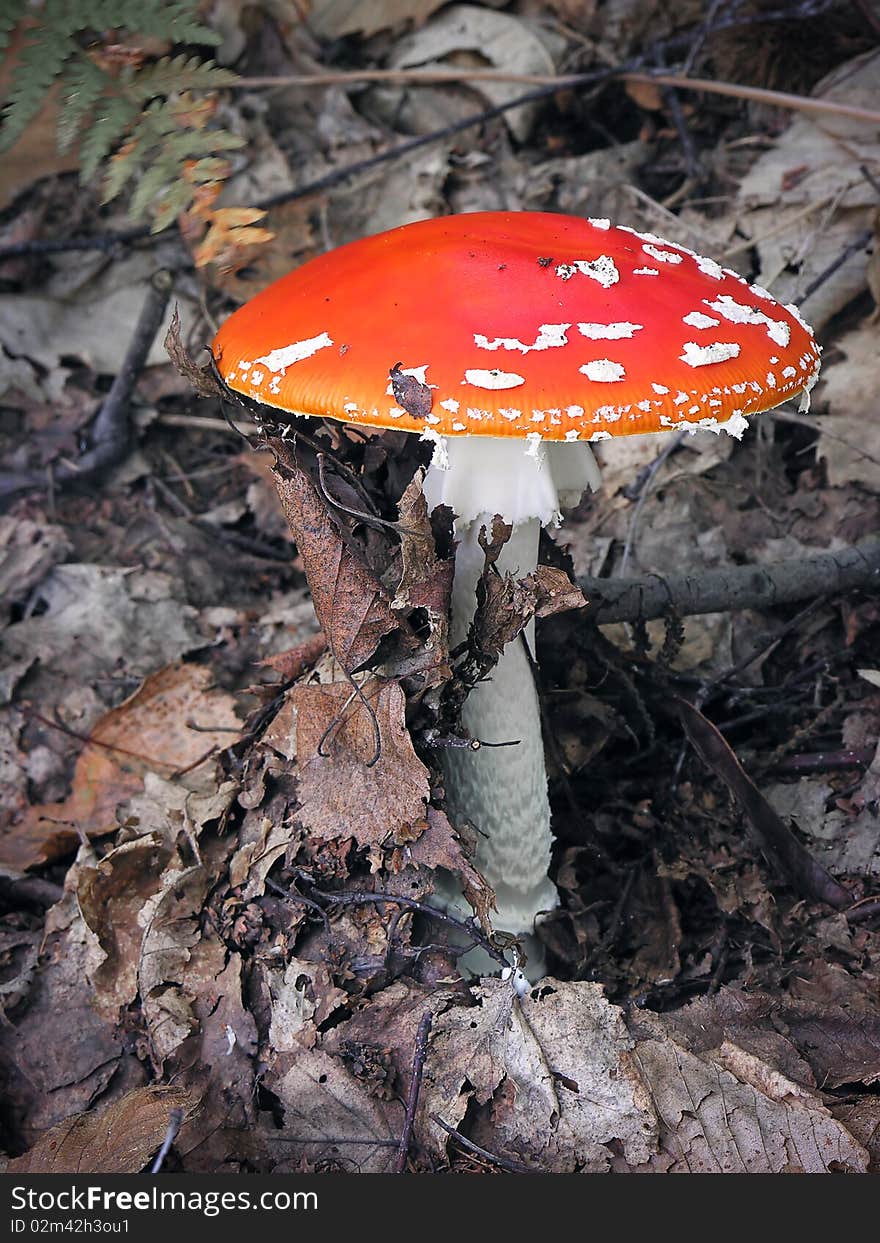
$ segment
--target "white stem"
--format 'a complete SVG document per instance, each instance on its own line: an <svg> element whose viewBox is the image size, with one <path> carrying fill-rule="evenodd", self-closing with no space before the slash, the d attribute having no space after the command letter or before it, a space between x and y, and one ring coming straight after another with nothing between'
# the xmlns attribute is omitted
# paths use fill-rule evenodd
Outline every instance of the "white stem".
<svg viewBox="0 0 880 1243"><path fill-rule="evenodd" d="M485 747L475 752L455 749L444 752L447 800L453 815L469 819L478 830L477 865L496 892L498 912L495 922L498 929L515 934L532 933L537 913L557 906L557 891L547 875L552 841L539 703L532 670L522 640L510 642L486 681L473 688L464 705L462 721L471 736L483 742L516 742L515 746ZM492 515L484 514L462 529L457 550L453 592L451 647L464 640L475 608L475 588L485 560L477 538L482 525L491 530ZM536 569L540 520L533 519L515 528L499 559L498 569L522 578ZM529 645L533 648L533 630L530 626Z"/></svg>
<svg viewBox="0 0 880 1243"><path fill-rule="evenodd" d="M552 842L539 705L532 668L522 639L509 643L488 680L471 690L461 716L469 734L483 742L516 742L512 747L484 747L476 752L454 749L443 753L447 800L453 818L470 820L478 831L477 864L495 891L499 911L493 922L498 930L529 938L539 913L557 906L558 895L547 874ZM483 525L490 531L495 513L513 526L513 532L499 559L498 568L521 578L536 570L540 526L558 522L560 506L576 504L586 487L598 488L599 472L588 443L543 442L535 432L524 446L519 439L473 436L445 437L432 435L436 451L423 485L430 509L445 503L456 513L457 548L452 603L451 646L464 640L476 606L475 589L485 561L477 538ZM531 970L540 974L541 949L537 941L527 942ZM530 624L524 636L534 654L534 626ZM491 969L491 963L469 963L475 969Z"/></svg>

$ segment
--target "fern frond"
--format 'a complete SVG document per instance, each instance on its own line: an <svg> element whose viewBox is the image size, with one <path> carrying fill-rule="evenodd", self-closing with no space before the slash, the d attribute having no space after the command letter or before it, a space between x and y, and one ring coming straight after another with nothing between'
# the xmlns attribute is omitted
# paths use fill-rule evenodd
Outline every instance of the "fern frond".
<svg viewBox="0 0 880 1243"><path fill-rule="evenodd" d="M97 117L84 136L80 149L80 168L81 180L85 182L93 179L100 165L124 138L131 124L140 113L136 104L126 98L120 96L106 100L102 107L101 115Z"/></svg>
<svg viewBox="0 0 880 1243"><path fill-rule="evenodd" d="M27 0L5 0L0 10L0 53L4 52L8 46L13 32L26 11L27 5Z"/></svg>
<svg viewBox="0 0 880 1243"><path fill-rule="evenodd" d="M86 56L67 66L63 79L62 102L57 125L57 149L63 153L70 149L87 116L92 113L110 83L108 75Z"/></svg>
<svg viewBox="0 0 880 1243"><path fill-rule="evenodd" d="M219 67L212 61L202 61L196 56L179 55L175 57L165 57L151 65L146 66L130 77L126 84L127 93L146 102L157 96L163 96L181 90L209 90L223 88L235 82L239 76L232 71Z"/></svg>
<svg viewBox="0 0 880 1243"><path fill-rule="evenodd" d="M186 164L194 163L197 170L203 157L216 157L217 153L240 147L244 140L224 130L183 128L175 113L175 104L167 100L156 100L147 107L130 127L127 140L111 161L102 189L103 201L107 202L115 197L131 182L137 179L129 210L133 218L141 217L157 203L161 203L168 198L170 188L175 188L174 201L182 204L179 210L185 210L195 196L196 182L182 176ZM218 160L213 166L216 172L225 171L225 167Z"/></svg>
<svg viewBox="0 0 880 1243"><path fill-rule="evenodd" d="M3 122L0 132L0 151L10 148L42 107L50 87L76 49L66 31L59 26L47 26L27 31L25 44L18 59L2 116Z"/></svg>
<svg viewBox="0 0 880 1243"><path fill-rule="evenodd" d="M222 37L199 20L197 0L96 0L114 11L114 19L106 24L119 26L148 35L152 35L177 42L216 46L222 41Z"/></svg>

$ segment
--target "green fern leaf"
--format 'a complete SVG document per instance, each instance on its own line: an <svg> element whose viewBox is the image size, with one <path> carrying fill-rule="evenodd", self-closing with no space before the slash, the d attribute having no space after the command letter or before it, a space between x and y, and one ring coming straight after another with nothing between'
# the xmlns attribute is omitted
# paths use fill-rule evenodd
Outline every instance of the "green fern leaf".
<svg viewBox="0 0 880 1243"><path fill-rule="evenodd" d="M29 30L19 58L14 68L12 82L3 111L3 123L0 132L0 151L10 148L44 104L46 96L53 82L60 74L66 62L74 53L76 47L63 30L47 26Z"/></svg>
<svg viewBox="0 0 880 1243"><path fill-rule="evenodd" d="M57 129L57 143L60 153L69 150L88 115L94 111L99 99L111 84L109 77L88 58L83 58L67 67L63 80L62 106L59 115Z"/></svg>
<svg viewBox="0 0 880 1243"><path fill-rule="evenodd" d="M99 166L122 141L126 135L131 124L138 115L138 107L127 98L117 97L105 100L102 104L101 113L85 133L80 149L80 175L83 182L91 181L95 176Z"/></svg>
<svg viewBox="0 0 880 1243"><path fill-rule="evenodd" d="M212 61L202 61L197 57L180 55L172 58L165 57L153 64L142 69L127 82L126 89L129 94L144 101L183 90L208 90L222 88L237 81L238 75L217 65Z"/></svg>
<svg viewBox="0 0 880 1243"><path fill-rule="evenodd" d="M107 5L117 13L116 20L112 24L120 25L143 34L151 35L181 43L217 46L222 40L221 36L199 21L197 0L150 0L146 4L141 0L114 0Z"/></svg>
<svg viewBox="0 0 880 1243"><path fill-rule="evenodd" d="M27 0L4 0L3 6L0 10L0 53L6 50L11 40L12 33L25 13L27 6Z"/></svg>

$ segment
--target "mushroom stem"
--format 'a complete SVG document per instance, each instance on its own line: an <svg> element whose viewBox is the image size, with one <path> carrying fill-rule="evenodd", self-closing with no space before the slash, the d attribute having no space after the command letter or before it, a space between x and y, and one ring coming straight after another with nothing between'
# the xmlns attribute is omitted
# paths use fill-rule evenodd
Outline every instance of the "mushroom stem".
<svg viewBox="0 0 880 1243"><path fill-rule="evenodd" d="M513 743L474 750L452 749L443 754L447 799L453 818L469 820L478 831L476 862L497 895L496 929L523 937L533 934L538 915L557 906L557 892L548 875L552 841L539 703L533 670L535 629L531 622L522 636L507 646L488 678L471 690L462 712L462 722L472 737L484 743ZM458 542L452 598L451 646L465 639L476 607L476 586L486 561L478 537L483 526L490 530L496 513L513 526L512 533L496 564L499 570L521 579L536 570L540 527L558 521L560 506L575 504L588 487L597 488L600 474L588 444L532 441L526 446L512 438L484 437L437 438L434 458L423 487L430 507L445 503L455 511ZM533 964L540 951L534 942L528 952Z"/></svg>
<svg viewBox="0 0 880 1243"><path fill-rule="evenodd" d="M467 818L478 830L477 864L497 894L497 927L513 934L531 934L538 913L557 906L557 891L548 876L552 839L539 703L526 643L534 650L533 624L528 635L507 645L488 679L474 687L463 706L462 723L472 737L486 743L510 743L515 745L484 747L476 751L454 749L444 753L447 800L454 817ZM457 550L453 590L451 646L464 641L474 613L476 585L485 564L478 538L482 526L491 531L492 515L483 514L463 528ZM540 521L535 518L515 527L497 562L499 570L521 578L536 570Z"/></svg>

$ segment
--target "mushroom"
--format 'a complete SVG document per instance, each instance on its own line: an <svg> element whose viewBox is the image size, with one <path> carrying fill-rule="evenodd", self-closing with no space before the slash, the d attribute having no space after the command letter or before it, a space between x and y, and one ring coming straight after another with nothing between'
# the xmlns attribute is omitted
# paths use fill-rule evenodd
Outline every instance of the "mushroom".
<svg viewBox="0 0 880 1243"><path fill-rule="evenodd" d="M704 428L741 437L749 417L801 393L804 409L819 370L819 347L794 306L784 307L758 286L677 244L607 221L544 213L485 212L418 222L352 243L312 260L263 291L229 318L213 342L217 368L230 389L283 412L413 432L435 445L423 488L430 505L449 504L456 514L457 545L451 635L453 645L465 636L475 608L475 586L484 562L478 534L497 514L514 527L498 567L522 578L536 568L540 526L560 522L560 510L600 481L589 443L616 436ZM467 818L479 829L477 862L498 896L497 928L530 937L540 914L556 905L558 895L548 875L552 838L538 699L533 677L534 637L530 627L524 641L509 644L489 679L471 691L462 721L474 739L518 744L444 753L447 796L452 815Z"/></svg>

